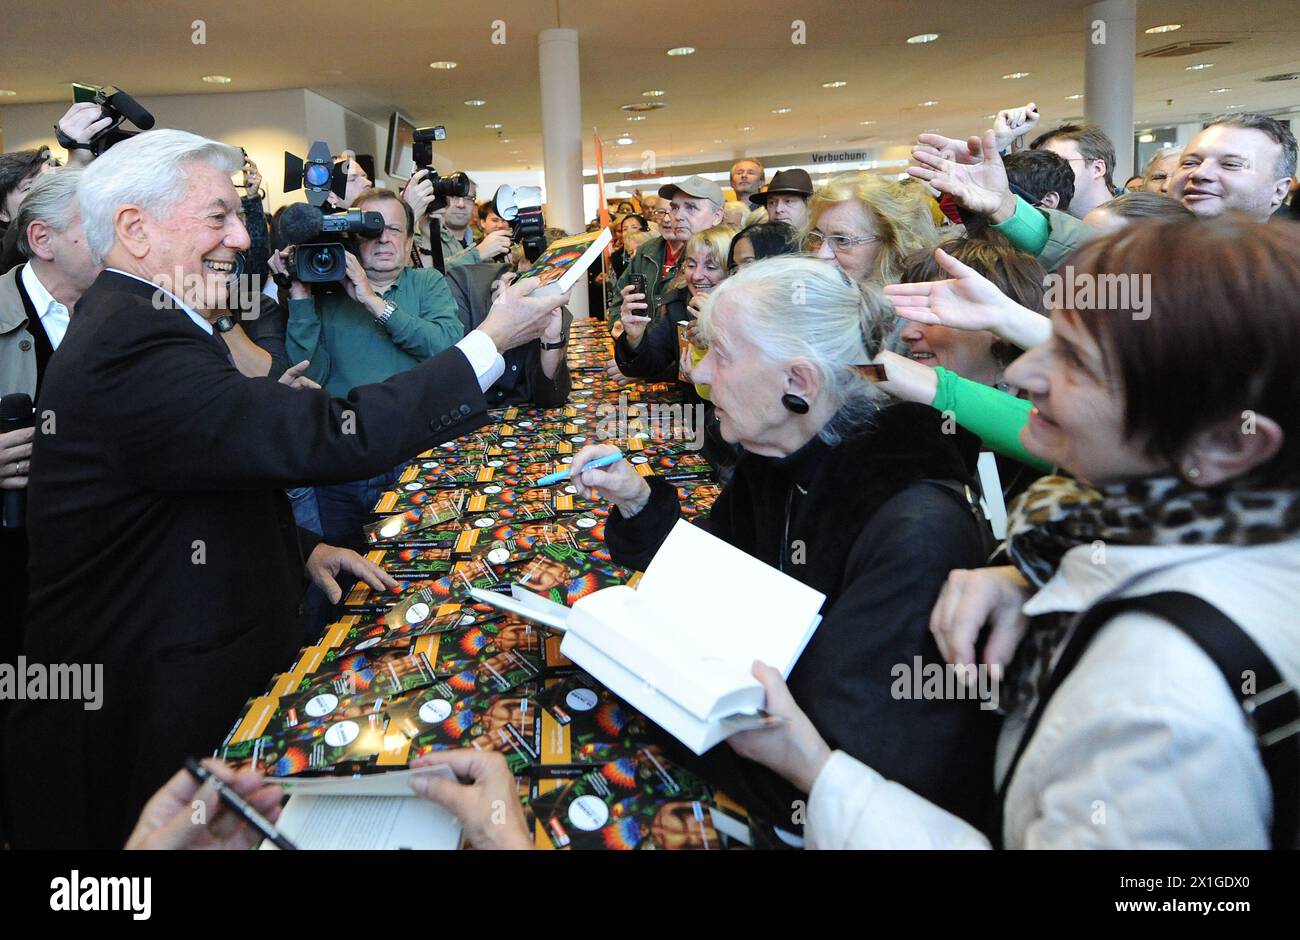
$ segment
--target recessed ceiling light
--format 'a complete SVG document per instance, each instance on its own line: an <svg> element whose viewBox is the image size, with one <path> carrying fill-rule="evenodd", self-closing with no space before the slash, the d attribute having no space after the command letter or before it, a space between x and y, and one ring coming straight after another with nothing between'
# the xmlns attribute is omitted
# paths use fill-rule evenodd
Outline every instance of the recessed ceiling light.
<svg viewBox="0 0 1300 940"><path fill-rule="evenodd" d="M463 103L468 106L479 107L486 105L486 101L482 99L466 99Z"/></svg>
<svg viewBox="0 0 1300 940"><path fill-rule="evenodd" d="M781 107L772 109L772 114L784 114L789 113L792 109L788 107Z"/></svg>
<svg viewBox="0 0 1300 940"><path fill-rule="evenodd" d="M620 105L620 110L632 112L644 112L656 110L666 107L666 103L658 101L646 101L644 102L637 102L628 104Z"/></svg>
<svg viewBox="0 0 1300 940"><path fill-rule="evenodd" d="M1209 94L1220 94L1225 93L1231 91L1231 88L1227 87L1223 87L1219 88L1210 90Z"/></svg>
<svg viewBox="0 0 1300 940"><path fill-rule="evenodd" d="M665 91L657 89L650 89L652 90L642 91L642 97L662 97L665 93Z"/></svg>
<svg viewBox="0 0 1300 940"><path fill-rule="evenodd" d="M821 87L831 89L841 88L846 86L848 82L836 80L838 81L823 82Z"/></svg>
<svg viewBox="0 0 1300 940"><path fill-rule="evenodd" d="M1144 143L1151 143L1155 141L1155 135L1149 132L1141 134L1138 138L1139 142Z"/></svg>
<svg viewBox="0 0 1300 940"><path fill-rule="evenodd" d="M867 126L876 124L878 122L874 120L865 120L858 123L863 126Z"/></svg>
<svg viewBox="0 0 1300 940"><path fill-rule="evenodd" d="M752 131L752 126L746 125L747 126L742 126L738 128L740 131L745 132Z"/></svg>
<svg viewBox="0 0 1300 940"><path fill-rule="evenodd" d="M17 92L13 90L5 89L0 89L0 97L7 97L16 96Z"/></svg>
<svg viewBox="0 0 1300 940"><path fill-rule="evenodd" d="M634 122L644 121L647 118L643 115L634 115L627 118L627 121Z"/></svg>
<svg viewBox="0 0 1300 940"><path fill-rule="evenodd" d="M929 107L936 106L939 102L936 100L927 100L922 102L918 103L918 107Z"/></svg>
<svg viewBox="0 0 1300 940"><path fill-rule="evenodd" d="M1182 24L1178 24L1174 23L1150 27L1144 31L1148 34L1157 34L1175 31L1182 28Z"/></svg>
<svg viewBox="0 0 1300 940"><path fill-rule="evenodd" d="M458 63L454 61L441 60L432 62L428 65L431 69L442 70L446 70L455 69L458 65Z"/></svg>
<svg viewBox="0 0 1300 940"><path fill-rule="evenodd" d="M632 138L626 135L624 135L617 138L616 143L624 146L632 144L634 141Z"/></svg>
<svg viewBox="0 0 1300 940"><path fill-rule="evenodd" d="M506 144L513 142L511 138L499 138L499 142Z"/></svg>
<svg viewBox="0 0 1300 940"><path fill-rule="evenodd" d="M935 41L940 38L940 34L936 33L923 33L908 37L905 42L911 44L925 44Z"/></svg>
<svg viewBox="0 0 1300 940"><path fill-rule="evenodd" d="M1245 107L1241 104L1231 104L1227 106L1227 110L1238 109Z"/></svg>
<svg viewBox="0 0 1300 940"><path fill-rule="evenodd" d="M1081 93L1074 94L1065 96L1065 100L1079 100L1086 97Z"/></svg>
<svg viewBox="0 0 1300 940"><path fill-rule="evenodd" d="M724 143L724 139L715 139L714 138L713 143L717 144L721 144Z"/></svg>
<svg viewBox="0 0 1300 940"><path fill-rule="evenodd" d="M1185 67L1185 70L1190 71L1196 71L1203 70L1214 67L1214 63L1198 63Z"/></svg>
<svg viewBox="0 0 1300 940"><path fill-rule="evenodd" d="M1018 71L1011 73L1005 74L1001 77L1005 80L1015 80L1022 79L1029 76L1029 72Z"/></svg>
<svg viewBox="0 0 1300 940"><path fill-rule="evenodd" d="M694 54L696 51L695 47L687 46L673 47L665 52L670 56L684 56Z"/></svg>
<svg viewBox="0 0 1300 940"><path fill-rule="evenodd" d="M483 125L485 129L501 129L503 125L499 123L488 123Z"/></svg>
<svg viewBox="0 0 1300 940"><path fill-rule="evenodd" d="M231 78L227 76L214 74L201 77L203 82L214 84L228 84L232 82Z"/></svg>

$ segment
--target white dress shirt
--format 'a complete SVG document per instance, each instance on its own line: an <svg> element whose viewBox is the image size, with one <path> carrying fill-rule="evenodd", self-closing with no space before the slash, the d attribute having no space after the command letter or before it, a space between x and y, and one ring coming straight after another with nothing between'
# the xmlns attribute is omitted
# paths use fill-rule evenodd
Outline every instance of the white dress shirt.
<svg viewBox="0 0 1300 940"><path fill-rule="evenodd" d="M53 348L57 349L65 334L69 323L69 311L67 307L52 296L41 282L33 269L32 263L23 265L21 273L23 285L29 297Z"/></svg>

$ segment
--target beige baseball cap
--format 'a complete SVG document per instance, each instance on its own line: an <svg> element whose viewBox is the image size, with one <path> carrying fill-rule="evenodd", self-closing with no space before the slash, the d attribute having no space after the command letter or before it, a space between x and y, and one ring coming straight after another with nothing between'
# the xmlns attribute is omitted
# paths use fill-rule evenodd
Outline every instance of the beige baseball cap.
<svg viewBox="0 0 1300 940"><path fill-rule="evenodd" d="M691 176L677 183L666 184L658 189L658 195L666 199L671 199L676 193L680 192L688 196L707 199L715 208L721 209L725 202L722 189L718 184L699 176Z"/></svg>

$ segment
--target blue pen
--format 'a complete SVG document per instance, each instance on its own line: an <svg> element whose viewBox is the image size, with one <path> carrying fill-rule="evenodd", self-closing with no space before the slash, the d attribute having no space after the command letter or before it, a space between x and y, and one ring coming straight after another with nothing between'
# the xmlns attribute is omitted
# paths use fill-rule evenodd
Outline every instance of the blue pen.
<svg viewBox="0 0 1300 940"><path fill-rule="evenodd" d="M538 487L551 485L570 478L571 474L570 469L566 468L538 479L532 486ZM613 464L623 459L622 452L617 452L589 462L582 469L602 468Z"/></svg>

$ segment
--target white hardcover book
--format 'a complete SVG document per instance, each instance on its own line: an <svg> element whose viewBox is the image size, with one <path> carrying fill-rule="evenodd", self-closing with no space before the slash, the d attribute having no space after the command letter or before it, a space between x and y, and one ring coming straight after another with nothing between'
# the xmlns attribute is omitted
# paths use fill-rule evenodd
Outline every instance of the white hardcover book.
<svg viewBox="0 0 1300 940"><path fill-rule="evenodd" d="M698 754L732 734L760 724L765 691L750 672L755 658L775 667L787 678L821 619L818 613L825 596L684 520L678 522L652 561L636 590L620 585L589 594L568 609L514 586L511 597L475 590L475 598L565 632L561 652Z"/></svg>

